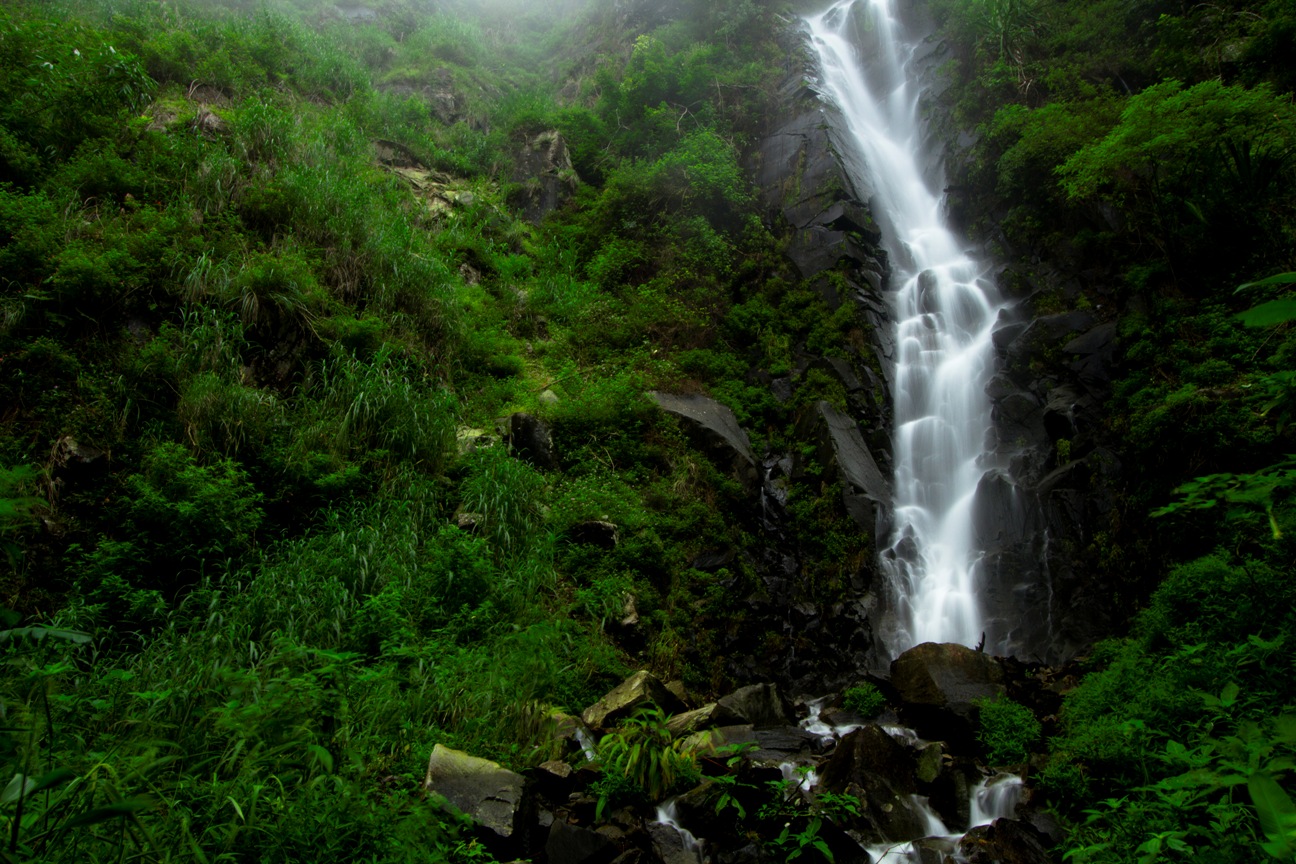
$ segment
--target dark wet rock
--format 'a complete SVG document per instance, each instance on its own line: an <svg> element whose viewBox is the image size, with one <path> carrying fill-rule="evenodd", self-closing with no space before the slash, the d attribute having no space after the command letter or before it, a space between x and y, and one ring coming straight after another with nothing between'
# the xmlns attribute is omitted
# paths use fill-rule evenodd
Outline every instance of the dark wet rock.
<svg viewBox="0 0 1296 864"><path fill-rule="evenodd" d="M572 542L592 545L609 550L615 548L619 540L618 526L610 522L599 520L589 520L575 525L567 531L567 539Z"/></svg>
<svg viewBox="0 0 1296 864"><path fill-rule="evenodd" d="M821 466L836 466L845 484L842 503L859 526L870 533L876 529L879 515L889 507L891 496L890 483L882 472L856 422L826 401L819 401L811 413L804 416L798 427L798 437L813 440L818 446L811 457ZM797 473L801 472L806 456L798 457Z"/></svg>
<svg viewBox="0 0 1296 864"><path fill-rule="evenodd" d="M595 830L559 821L552 824L545 846L545 854L549 864L608 864L618 855L618 849L615 843Z"/></svg>
<svg viewBox="0 0 1296 864"><path fill-rule="evenodd" d="M627 679L583 712L582 719L589 727L597 729L609 729L621 720L630 716L641 707L655 705L668 713L673 713L684 708L675 695L670 692L660 680L647 671L639 671Z"/></svg>
<svg viewBox="0 0 1296 864"><path fill-rule="evenodd" d="M1010 363L1021 364L1028 362L1033 356L1052 349L1058 349L1070 334L1083 332L1093 327L1096 322L1092 313L1080 310L1064 313L1037 317L1008 345L1005 354Z"/></svg>
<svg viewBox="0 0 1296 864"><path fill-rule="evenodd" d="M914 849L918 859L918 864L945 864L954 859L954 855L956 844L952 839L940 837L929 837L914 841Z"/></svg>
<svg viewBox="0 0 1296 864"><path fill-rule="evenodd" d="M573 168L568 148L560 133L555 130L548 130L528 138L515 156L513 178L514 183L520 184L516 192L510 196L510 203L521 210L525 219L538 224L546 215L562 206L574 194L579 181Z"/></svg>
<svg viewBox="0 0 1296 864"><path fill-rule="evenodd" d="M776 685L765 683L744 687L718 700L711 721L717 726L749 724L756 728L783 726L790 722L790 712Z"/></svg>
<svg viewBox="0 0 1296 864"><path fill-rule="evenodd" d="M1064 345L1062 349L1063 353L1074 357L1071 363L1071 368L1081 383L1096 395L1103 393L1111 380L1115 349L1116 323L1106 323L1099 325Z"/></svg>
<svg viewBox="0 0 1296 864"><path fill-rule="evenodd" d="M797 760L801 757L807 757L821 748L819 737L796 727L757 729L752 733L759 748L750 753L748 757L755 762L780 763Z"/></svg>
<svg viewBox="0 0 1296 864"><path fill-rule="evenodd" d="M542 469L555 469L558 464L554 453L551 435L546 423L533 415L518 411L508 418L508 439L512 451L521 458Z"/></svg>
<svg viewBox="0 0 1296 864"><path fill-rule="evenodd" d="M981 550L992 551L1022 541L1034 535L1041 527L1042 516L1034 496L1019 489L1005 474L996 471L988 473L981 478L976 489L973 508L973 529Z"/></svg>
<svg viewBox="0 0 1296 864"><path fill-rule="evenodd" d="M431 754L423 786L427 792L442 796L453 807L466 815L497 839L505 841L512 839L521 827L521 816L525 802L524 791L525 780L522 776L503 768L497 763L437 744Z"/></svg>
<svg viewBox="0 0 1296 864"><path fill-rule="evenodd" d="M736 558L736 549L731 548L717 551L703 553L694 559L689 566L694 569L705 571L714 571L727 566Z"/></svg>
<svg viewBox="0 0 1296 864"><path fill-rule="evenodd" d="M653 853L660 864L701 864L702 860L699 850L687 843L683 835L672 826L653 821L645 826L651 843Z"/></svg>
<svg viewBox="0 0 1296 864"><path fill-rule="evenodd" d="M697 709L674 715L667 721L667 728L674 737L684 737L714 725L712 719L717 703L710 703Z"/></svg>
<svg viewBox="0 0 1296 864"><path fill-rule="evenodd" d="M684 395L653 391L648 394L663 410L686 421L693 432L696 441L718 464L730 466L749 489L754 491L760 486L756 463L747 433L740 427L732 410L711 398L698 395Z"/></svg>
<svg viewBox="0 0 1296 864"><path fill-rule="evenodd" d="M426 168L411 149L400 143L382 139L375 139L373 143L376 158L379 163L386 166L410 169L422 169Z"/></svg>
<svg viewBox="0 0 1296 864"><path fill-rule="evenodd" d="M972 734L971 719L976 711L975 700L1002 696L1005 690L1003 669L991 656L961 645L944 643L923 643L901 654L891 665L891 682L903 703L905 716L912 720L919 732L935 738L961 740L970 739Z"/></svg>
<svg viewBox="0 0 1296 864"><path fill-rule="evenodd" d="M912 753L876 724L868 724L846 735L834 751L821 765L819 770L820 784L831 791L844 791L850 783L862 784L862 777L867 774L879 775L896 791L911 794L917 792L916 764Z"/></svg>
<svg viewBox="0 0 1296 864"><path fill-rule="evenodd" d="M1043 837L1028 823L1002 818L995 820L992 824L971 829L959 842L959 852L969 864L1051 864L1054 860L1047 848Z"/></svg>

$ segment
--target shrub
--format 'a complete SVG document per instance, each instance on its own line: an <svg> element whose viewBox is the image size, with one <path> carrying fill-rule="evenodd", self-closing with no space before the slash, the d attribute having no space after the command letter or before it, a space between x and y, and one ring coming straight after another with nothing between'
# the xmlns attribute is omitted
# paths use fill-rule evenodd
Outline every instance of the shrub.
<svg viewBox="0 0 1296 864"><path fill-rule="evenodd" d="M881 713L886 704L886 698L876 686L870 682L866 682L847 689L843 694L843 707L865 718L871 718Z"/></svg>
<svg viewBox="0 0 1296 864"><path fill-rule="evenodd" d="M1031 747L1040 740L1042 729L1041 724L1027 707L1005 698L995 700L983 699L976 702L980 710L978 740L984 748L987 761L992 764L1014 764L1024 762L1029 756Z"/></svg>

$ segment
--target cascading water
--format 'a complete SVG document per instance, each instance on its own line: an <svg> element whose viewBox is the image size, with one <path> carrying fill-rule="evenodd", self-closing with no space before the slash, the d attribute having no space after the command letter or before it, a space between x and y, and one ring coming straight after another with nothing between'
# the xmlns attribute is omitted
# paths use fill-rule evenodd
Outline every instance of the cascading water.
<svg viewBox="0 0 1296 864"><path fill-rule="evenodd" d="M991 287L979 278L981 267L967 255L943 219L941 199L928 184L920 164L924 133L919 108L920 91L912 66L920 40L909 38L893 7L897 0L842 0L808 22L822 72L821 94L839 107L850 136L859 146L877 195L871 201L894 272L898 359L893 381L896 429L894 436L895 490L893 535L882 564L891 584L887 619L877 623L882 647L892 656L923 641L977 644L984 634L977 594L978 567L983 553L974 541L973 506L979 481L992 466L985 447L992 420L985 385L993 370L991 332L1001 305ZM860 58L847 35L852 26L870 34L873 55Z"/></svg>

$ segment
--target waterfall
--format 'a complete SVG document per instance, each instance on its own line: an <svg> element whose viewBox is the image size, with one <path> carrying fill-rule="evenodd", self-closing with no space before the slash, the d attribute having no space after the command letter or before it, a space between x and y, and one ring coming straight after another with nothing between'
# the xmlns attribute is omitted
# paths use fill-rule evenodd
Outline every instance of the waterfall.
<svg viewBox="0 0 1296 864"><path fill-rule="evenodd" d="M908 33L893 8L899 0L839 0L824 13L807 19L822 74L820 94L839 108L849 137L857 144L876 194L869 203L883 231L883 244L891 260L897 330L897 364L893 374L895 491L893 529L882 562L889 584L886 619L877 623L882 646L890 656L926 641L978 644L985 627L978 601L978 579L983 550L979 549L972 519L978 482L994 469L986 443L992 428L986 384L994 369L991 333L1002 303L944 220L939 178L925 178L921 162L924 142L915 55L923 40ZM860 56L848 34L853 26L869 34L869 56Z"/></svg>

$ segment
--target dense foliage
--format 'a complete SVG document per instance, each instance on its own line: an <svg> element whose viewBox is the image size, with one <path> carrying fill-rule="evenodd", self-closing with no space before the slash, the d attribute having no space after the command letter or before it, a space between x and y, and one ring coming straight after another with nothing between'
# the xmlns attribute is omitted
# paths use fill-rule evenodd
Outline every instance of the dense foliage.
<svg viewBox="0 0 1296 864"><path fill-rule="evenodd" d="M1292 384L1291 271L1296 263L1296 124L1291 63L1296 16L1289 2L1040 3L1029 0L943 0L933 4L953 38L951 103L958 123L979 132L961 161L972 230L993 242L1038 313L1084 308L1118 322L1118 374L1098 442L1120 453L1126 485L1108 524L1096 524L1087 563L1105 576L1116 603L1143 605L1129 638L1105 643L1088 659L1088 674L1067 698L1039 780L1070 829L1064 852L1068 861L1290 860L1296 812L1291 800L1296 693L1291 682L1293 560Z"/></svg>
<svg viewBox="0 0 1296 864"><path fill-rule="evenodd" d="M428 13L398 2L355 20L315 3L68 2L10 4L0 11L0 510L4 603L1 765L15 780L0 798L5 860L469 860L488 854L417 788L430 747L438 741L523 768L546 758L553 713L584 707L635 663L708 692L727 678L700 625L749 580L740 561L717 573L689 568L700 552L750 543L741 490L642 395L650 387L710 388L763 436L784 435L791 411L742 381L747 370L816 327L831 341L814 296L796 284L757 214L739 154L752 135L773 74L770 12L752 2L696 4L673 18L630 24L609 6L565 5L566 17L486 3ZM522 218L539 180L518 173L523 149L553 128L567 140L573 164L556 172L572 200L540 225ZM557 465L530 464L499 438L496 419L524 410L551 427ZM592 519L616 523L615 547L582 541L578 528ZM618 630L630 607L641 624ZM819 506L817 522L845 519Z"/></svg>

